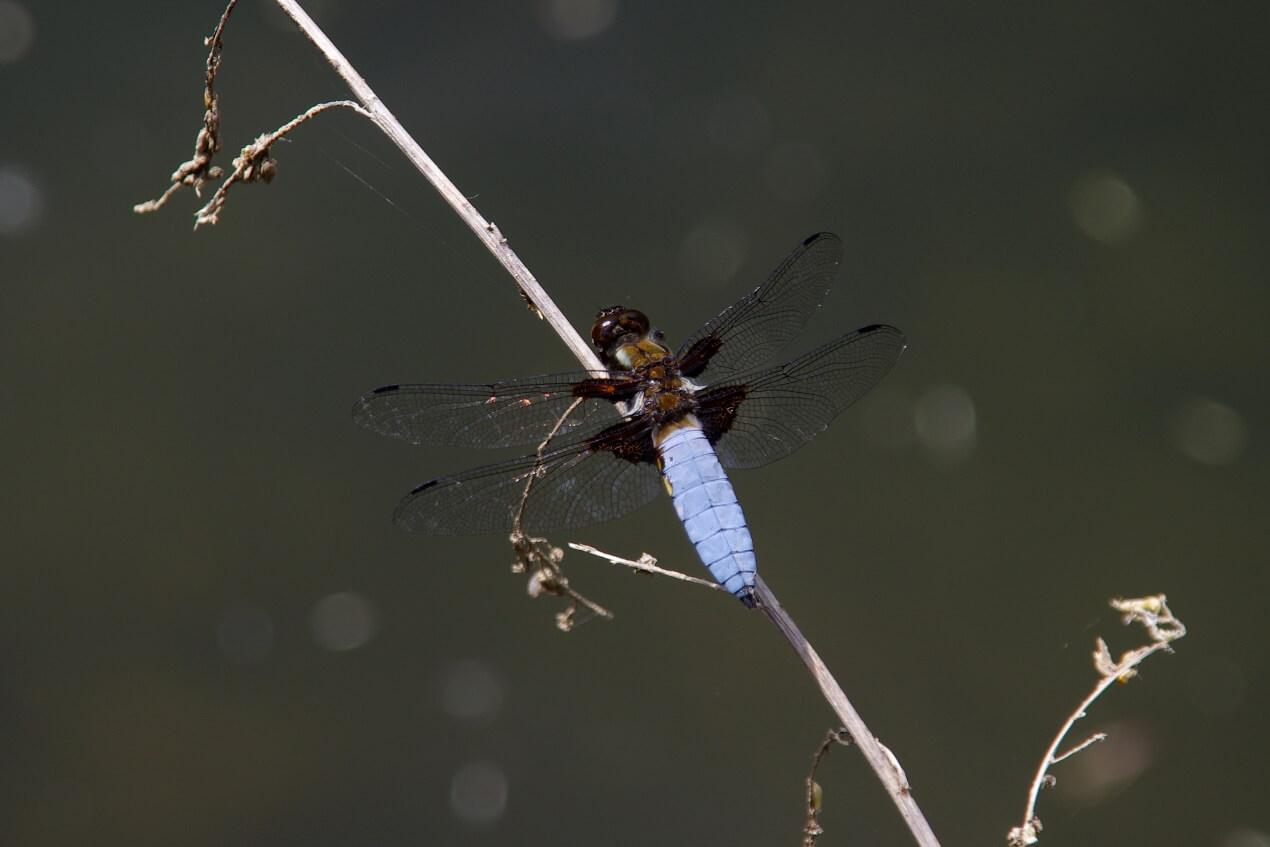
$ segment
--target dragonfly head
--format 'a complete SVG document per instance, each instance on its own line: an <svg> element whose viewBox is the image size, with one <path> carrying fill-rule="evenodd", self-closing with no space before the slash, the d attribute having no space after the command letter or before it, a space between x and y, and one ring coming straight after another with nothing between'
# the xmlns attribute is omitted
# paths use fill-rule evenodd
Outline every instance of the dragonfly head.
<svg viewBox="0 0 1270 847"><path fill-rule="evenodd" d="M592 330L592 339L606 365L612 370L628 370L641 364L664 357L667 353L664 347L664 337L660 331L651 329L649 320L645 314L637 310L619 306L614 306L599 311Z"/></svg>
<svg viewBox="0 0 1270 847"><path fill-rule="evenodd" d="M635 343L649 333L650 323L646 315L640 311L620 306L613 306L600 310L592 329L592 341L602 353L606 353L620 343Z"/></svg>

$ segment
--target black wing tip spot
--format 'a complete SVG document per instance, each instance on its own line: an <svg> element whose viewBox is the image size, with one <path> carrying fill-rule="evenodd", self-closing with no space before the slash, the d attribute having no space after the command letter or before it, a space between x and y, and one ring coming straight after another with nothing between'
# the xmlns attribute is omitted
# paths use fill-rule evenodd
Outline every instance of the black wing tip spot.
<svg viewBox="0 0 1270 847"><path fill-rule="evenodd" d="M437 486L440 481L439 479L435 479L421 484L412 489L407 496L408 498L413 497L429 489Z"/></svg>
<svg viewBox="0 0 1270 847"><path fill-rule="evenodd" d="M402 530L415 534L446 534L436 532L434 527L425 520L420 520L420 515L412 511L410 506L417 496L437 486L441 479L434 479L416 486L400 501L393 513L393 523Z"/></svg>
<svg viewBox="0 0 1270 847"><path fill-rule="evenodd" d="M857 334L862 335L882 333L894 336L902 342L906 343L907 340L903 332L893 326L885 324L871 324L857 330Z"/></svg>
<svg viewBox="0 0 1270 847"><path fill-rule="evenodd" d="M825 231L821 231L808 236L802 243L803 246L808 246L817 241L824 239L835 239L838 237L833 233Z"/></svg>
<svg viewBox="0 0 1270 847"><path fill-rule="evenodd" d="M373 390L368 396L373 396L382 394L395 392L401 389L401 384L394 384L392 385L383 386Z"/></svg>

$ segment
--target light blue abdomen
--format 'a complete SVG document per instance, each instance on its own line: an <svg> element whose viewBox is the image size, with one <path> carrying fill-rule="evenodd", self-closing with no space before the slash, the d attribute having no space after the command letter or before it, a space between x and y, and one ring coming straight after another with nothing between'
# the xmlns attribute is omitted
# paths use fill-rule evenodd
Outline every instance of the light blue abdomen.
<svg viewBox="0 0 1270 847"><path fill-rule="evenodd" d="M734 491L713 449L699 426L679 426L666 435L659 445L663 477L668 483L674 507L701 559L717 581L749 606L753 605L752 591L755 583L756 563L751 536Z"/></svg>

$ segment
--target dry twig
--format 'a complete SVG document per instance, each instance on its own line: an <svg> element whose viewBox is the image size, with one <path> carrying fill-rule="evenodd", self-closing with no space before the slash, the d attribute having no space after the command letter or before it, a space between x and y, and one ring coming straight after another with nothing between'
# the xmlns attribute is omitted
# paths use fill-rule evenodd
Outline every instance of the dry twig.
<svg viewBox="0 0 1270 847"><path fill-rule="evenodd" d="M238 0L230 0L213 35L203 41L211 48L206 62L204 96L205 112L202 127L196 137L195 150L192 158L178 166L171 176L171 185L160 197L134 206L134 213L145 213L159 210L182 186L190 186L201 198L201 189L208 180L219 179L223 174L222 169L211 164L212 157L221 150L219 99L214 87L223 48L223 31Z"/></svg>
<svg viewBox="0 0 1270 847"><path fill-rule="evenodd" d="M302 124L331 108L349 108L365 117L370 116L360 105L352 101L343 100L315 105L272 132L263 134L242 149L239 156L233 160L234 170L219 187L209 202L196 213L195 229L204 224L217 224L225 202L228 189L237 182L248 183L258 181L271 182L276 172L277 162L269 156L272 145Z"/></svg>
<svg viewBox="0 0 1270 847"><path fill-rule="evenodd" d="M568 546L573 549L587 553L615 564L627 567L638 573L663 576L697 585L708 589L726 592L725 588L715 581L694 577L678 571L664 569L658 566L656 558L645 552L636 561L605 552L589 545L569 542Z"/></svg>
<svg viewBox="0 0 1270 847"><path fill-rule="evenodd" d="M816 840L824 831L819 822L819 817L823 804L823 791L815 776L822 760L833 746L838 745L848 746L851 742L850 736L844 728L830 730L814 756L812 766L805 780L807 817L804 827L803 847L813 847Z"/></svg>
<svg viewBox="0 0 1270 847"><path fill-rule="evenodd" d="M570 586L561 565L564 554L562 548L551 546L545 538L530 537L524 530L523 521L531 492L541 473L541 464L545 450L564 425L572 412L584 402L584 398L578 398L565 410L551 430L537 448L537 461L534 468L526 477L526 483L513 522L513 528L509 538L518 560L513 567L513 573L526 573L530 574L529 593L532 597L547 594L567 598L570 602L568 607L556 615L556 625L561 631L569 632L577 622L577 611L582 607L603 618L613 619L613 612L586 598Z"/></svg>
<svg viewBox="0 0 1270 847"><path fill-rule="evenodd" d="M1038 842L1042 824L1034 812L1041 788L1054 785L1056 780L1049 772L1050 767L1104 739L1106 735L1099 732L1059 756L1055 752L1077 720L1085 716L1089 706L1114 683L1125 683L1137 675L1137 666L1156 651L1172 652L1171 643L1187 634L1184 625L1173 616L1166 603L1165 594L1134 599L1113 599L1109 605L1123 613L1123 624L1138 623L1145 627L1151 640L1147 645L1126 652L1115 662L1105 642L1098 637L1093 655L1095 668L1100 677L1093 689L1068 717L1046 751L1030 788L1022 824L1011 829L1006 836L1009 847L1024 847Z"/></svg>

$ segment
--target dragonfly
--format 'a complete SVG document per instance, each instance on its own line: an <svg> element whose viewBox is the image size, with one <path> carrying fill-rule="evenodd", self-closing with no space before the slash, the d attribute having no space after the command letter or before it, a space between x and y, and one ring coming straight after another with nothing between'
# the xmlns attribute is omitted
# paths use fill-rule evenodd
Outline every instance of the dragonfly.
<svg viewBox="0 0 1270 847"><path fill-rule="evenodd" d="M399 384L379 387L357 400L353 420L371 431L419 445L484 448L535 447L535 452L431 480L414 488L396 507L394 522L407 531L438 535L509 534L518 515L525 532L540 535L613 520L651 502L664 487L702 562L719 583L749 607L754 607L757 562L747 521L724 469L751 469L778 460L807 444L889 372L907 346L901 331L879 323L850 332L784 364L764 366L800 332L827 293L843 257L842 241L829 232L807 237L759 287L702 325L673 353L643 312L617 305L599 311L591 335L607 372L553 374L482 384Z"/></svg>

